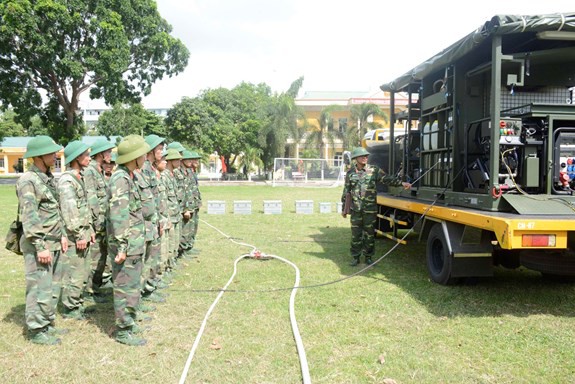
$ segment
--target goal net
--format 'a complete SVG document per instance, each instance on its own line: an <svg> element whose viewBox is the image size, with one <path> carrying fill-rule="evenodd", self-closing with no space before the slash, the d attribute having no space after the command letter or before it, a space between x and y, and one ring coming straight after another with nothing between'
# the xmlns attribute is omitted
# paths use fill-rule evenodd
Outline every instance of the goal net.
<svg viewBox="0 0 575 384"><path fill-rule="evenodd" d="M345 176L344 165L342 159L328 159L288 158L275 158L274 161L273 181L272 185L286 185L311 186L315 185L324 186L335 186L342 185Z"/></svg>

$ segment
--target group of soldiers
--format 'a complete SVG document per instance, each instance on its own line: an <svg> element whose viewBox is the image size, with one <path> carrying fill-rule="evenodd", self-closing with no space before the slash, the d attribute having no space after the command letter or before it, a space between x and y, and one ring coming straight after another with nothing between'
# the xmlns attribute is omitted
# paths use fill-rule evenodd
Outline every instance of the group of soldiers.
<svg viewBox="0 0 575 384"><path fill-rule="evenodd" d="M158 290L168 287L180 260L194 257L199 252L194 249L201 199L197 176L200 155L183 147L179 142L173 142L166 146L166 140L156 135L145 136L128 135L117 145L116 168L111 173L112 157L115 144L103 139L96 141L91 147L80 141L72 141L64 149L66 170L56 182L51 170L62 147L47 136L38 136L29 141L24 158L32 160L32 164L17 182L18 210L23 232L20 243L25 262L26 282L26 299L25 320L28 339L34 343L48 345L60 344L60 336L69 330L55 327L57 310L66 319L86 320L85 301L106 302L106 287L112 285L116 329L114 336L117 342L134 346L146 344L138 321L149 318L144 313L155 309L147 302L165 302L165 295Z"/></svg>

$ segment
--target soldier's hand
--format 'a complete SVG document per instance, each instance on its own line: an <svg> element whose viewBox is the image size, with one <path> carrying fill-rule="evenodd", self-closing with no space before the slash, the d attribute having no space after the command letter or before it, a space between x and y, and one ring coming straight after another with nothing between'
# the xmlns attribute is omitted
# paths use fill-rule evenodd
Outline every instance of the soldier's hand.
<svg viewBox="0 0 575 384"><path fill-rule="evenodd" d="M121 264L125 261L126 257L126 253L118 253L115 258L114 260L116 264Z"/></svg>
<svg viewBox="0 0 575 384"><path fill-rule="evenodd" d="M76 243L76 248L79 250L85 250L87 246L87 240L83 239L84 240L77 240Z"/></svg>
<svg viewBox="0 0 575 384"><path fill-rule="evenodd" d="M160 238L162 235L163 237L164 229L164 228L162 224L159 224L158 226L158 230Z"/></svg>
<svg viewBox="0 0 575 384"><path fill-rule="evenodd" d="M191 215L190 211L186 211L183 215L184 219L189 220L191 216Z"/></svg>
<svg viewBox="0 0 575 384"><path fill-rule="evenodd" d="M411 188L411 184L407 182L402 182L402 185L405 190L409 189Z"/></svg>
<svg viewBox="0 0 575 384"><path fill-rule="evenodd" d="M44 250L42 251L37 253L37 258L39 263L44 264L50 264L52 260L52 258L51 254L49 250Z"/></svg>
<svg viewBox="0 0 575 384"><path fill-rule="evenodd" d="M62 252L67 252L68 248L68 240L67 238L63 236L61 239L61 244Z"/></svg>
<svg viewBox="0 0 575 384"><path fill-rule="evenodd" d="M345 219L347 216L347 214L346 213L342 213L342 217Z"/></svg>

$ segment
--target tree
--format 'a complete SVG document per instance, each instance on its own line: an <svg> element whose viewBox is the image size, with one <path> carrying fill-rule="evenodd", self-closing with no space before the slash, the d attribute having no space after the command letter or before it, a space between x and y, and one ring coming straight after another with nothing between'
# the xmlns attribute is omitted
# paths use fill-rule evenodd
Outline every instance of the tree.
<svg viewBox="0 0 575 384"><path fill-rule="evenodd" d="M184 70L187 64L189 52L180 40L170 36L171 27L159 14L154 0L5 0L0 3L0 101L5 105L10 105L15 109L20 123L25 126L33 115L41 116L54 138L64 144L81 134L81 119L77 114L80 96L89 89L91 98L103 98L109 106L121 102L139 102L142 94L148 95L154 82L166 75L171 76Z"/></svg>
<svg viewBox="0 0 575 384"><path fill-rule="evenodd" d="M318 125L312 126L306 138L306 146L313 148L319 148L320 156L322 158L328 159L328 149L329 145L334 146L335 139L339 137L339 133L334 131L334 120L332 113L340 109L340 106L336 105L331 105L322 109L322 110L318 119Z"/></svg>
<svg viewBox="0 0 575 384"><path fill-rule="evenodd" d="M251 173L254 169L254 166L258 167L262 167L264 164L261 158L263 151L259 148L247 147L242 153L240 163L240 167L243 167L244 173L247 177L250 182L251 180Z"/></svg>
<svg viewBox="0 0 575 384"><path fill-rule="evenodd" d="M368 122L369 116L378 116L383 118L386 123L390 121L386 113L380 109L378 105L370 103L365 103L363 104L357 104L352 106L351 111L351 119L356 123L350 125L345 133L345 141L344 145L349 148L361 145L361 141L368 130L369 129L381 128L380 124L373 122Z"/></svg>
<svg viewBox="0 0 575 384"><path fill-rule="evenodd" d="M195 98L184 97L179 103L177 103L169 110L165 120L165 124L167 128L167 137L169 141L177 141L192 147L201 148L205 151L214 146L211 140L205 133L208 130L215 124L214 119L210 116L208 106L203 99L199 97Z"/></svg>
<svg viewBox="0 0 575 384"><path fill-rule="evenodd" d="M26 136L25 130L23 126L15 121L15 115L14 111L9 109L3 112L0 116L0 143L3 141L4 137L9 137Z"/></svg>
<svg viewBox="0 0 575 384"><path fill-rule="evenodd" d="M127 107L117 102L112 109L103 113L99 118L95 127L98 133L107 137L114 136L125 136L130 134L145 135L153 133L163 135L165 131L161 118L154 113L146 110L141 103L134 104Z"/></svg>
<svg viewBox="0 0 575 384"><path fill-rule="evenodd" d="M304 78L300 77L292 83L288 91L275 96L271 98L267 110L268 117L260 132L260 145L263 149L262 158L266 167L269 169L273 168L274 157L284 157L288 138L292 139L295 147L294 151L297 158L299 151L299 144L303 136L307 129L307 122L304 117L304 113L302 109L295 104L295 99L303 83Z"/></svg>

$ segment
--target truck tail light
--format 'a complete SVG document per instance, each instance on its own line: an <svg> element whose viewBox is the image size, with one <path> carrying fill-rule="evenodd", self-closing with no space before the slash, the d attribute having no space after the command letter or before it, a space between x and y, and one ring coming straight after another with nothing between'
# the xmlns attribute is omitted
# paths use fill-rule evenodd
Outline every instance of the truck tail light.
<svg viewBox="0 0 575 384"><path fill-rule="evenodd" d="M556 244L556 239L555 235L529 234L524 234L526 235L522 235L522 247L554 247Z"/></svg>

